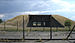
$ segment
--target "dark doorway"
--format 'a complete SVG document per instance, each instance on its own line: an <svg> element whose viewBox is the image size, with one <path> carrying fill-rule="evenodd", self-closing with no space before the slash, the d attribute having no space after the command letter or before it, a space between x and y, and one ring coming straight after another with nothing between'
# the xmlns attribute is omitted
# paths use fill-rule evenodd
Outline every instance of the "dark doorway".
<svg viewBox="0 0 75 43"><path fill-rule="evenodd" d="M65 27L61 24L54 18L50 15L29 15L29 21L27 27Z"/></svg>

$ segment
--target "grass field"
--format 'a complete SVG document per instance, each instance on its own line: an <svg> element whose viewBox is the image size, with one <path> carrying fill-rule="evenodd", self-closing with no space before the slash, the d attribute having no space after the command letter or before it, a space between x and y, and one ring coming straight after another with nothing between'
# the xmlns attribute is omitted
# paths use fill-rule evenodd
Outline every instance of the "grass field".
<svg viewBox="0 0 75 43"><path fill-rule="evenodd" d="M4 31L2 30L9 31L22 31L23 29L22 27L17 27L19 28L15 27L9 27L3 28L5 27L0 27L0 31ZM29 27L24 29L26 32L27 31L50 31L50 28L42 27L44 28L40 27L42 28L35 28L31 27L30 29ZM69 31L69 29L67 28L52 28L52 31ZM75 29L73 30L74 32L75 30ZM71 29L70 28L70 30L71 30Z"/></svg>

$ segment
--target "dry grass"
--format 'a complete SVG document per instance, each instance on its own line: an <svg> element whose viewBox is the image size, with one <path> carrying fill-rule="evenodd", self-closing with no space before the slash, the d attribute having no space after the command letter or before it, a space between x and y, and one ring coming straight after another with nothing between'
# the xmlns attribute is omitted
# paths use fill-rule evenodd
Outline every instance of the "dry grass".
<svg viewBox="0 0 75 43"><path fill-rule="evenodd" d="M27 23L28 17L28 15L20 15L21 16L17 16L13 18L6 21L6 25L11 25L16 26L17 25L17 21L18 21L18 25L21 26L23 21L23 16L24 16L25 23ZM3 22L2 24L4 24Z"/></svg>
<svg viewBox="0 0 75 43"><path fill-rule="evenodd" d="M16 26L18 20L19 24L20 27L22 25L23 17L24 16L25 18L24 17L26 25L28 21L28 15L23 15L19 15L21 16L17 16L11 19L6 21L7 26L8 25L12 25ZM72 27L75 23L75 21L73 21L65 17L57 15L52 15L57 21L63 25L64 25L65 20L70 20L72 23Z"/></svg>
<svg viewBox="0 0 75 43"><path fill-rule="evenodd" d="M32 31L50 31L50 28L25 28L24 30L29 32ZM16 27L6 27L5 30L6 31L23 31L23 28L22 27L18 28L18 30L17 29ZM69 29L67 28L57 28L59 29L55 28L52 28L52 31L69 31ZM0 31L4 30L4 28L2 27L0 27ZM74 30L75 32L75 29Z"/></svg>
<svg viewBox="0 0 75 43"><path fill-rule="evenodd" d="M65 17L58 15L52 15L57 21L64 25L64 23L66 20L70 20L72 22L72 26L75 25L75 21L73 21Z"/></svg>

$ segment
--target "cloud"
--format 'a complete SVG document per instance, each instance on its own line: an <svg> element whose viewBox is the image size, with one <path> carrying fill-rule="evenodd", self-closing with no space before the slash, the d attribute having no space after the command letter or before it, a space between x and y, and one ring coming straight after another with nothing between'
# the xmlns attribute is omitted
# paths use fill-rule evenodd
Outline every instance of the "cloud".
<svg viewBox="0 0 75 43"><path fill-rule="evenodd" d="M72 12L70 11L74 9L73 8L75 9L75 4L72 4L67 1L59 0L45 0L47 1L43 0L34 0L36 1L32 0L31 1L29 0L15 0L13 1L8 1L10 2L6 1L4 2L5 1L0 2L0 11L1 9L0 13L7 13L18 12L31 11L54 11L52 10L56 11L55 10L58 12L59 11L60 12L64 11L68 12ZM5 9L5 7L6 7L6 8ZM12 8L12 9L11 10L11 8ZM62 10L61 11L61 9L62 9Z"/></svg>
<svg viewBox="0 0 75 43"><path fill-rule="evenodd" d="M67 9L62 8L64 9L58 9L54 11L56 12L71 12L71 10L66 8Z"/></svg>
<svg viewBox="0 0 75 43"><path fill-rule="evenodd" d="M2 14L0 14L0 18L3 18L5 16Z"/></svg>
<svg viewBox="0 0 75 43"><path fill-rule="evenodd" d="M50 0L57 5L58 5L63 8L55 10L61 12L63 11L66 12L64 11L68 12L72 12L73 8L75 9L75 4L72 4L67 1L59 0Z"/></svg>
<svg viewBox="0 0 75 43"><path fill-rule="evenodd" d="M42 12L38 11L30 11L32 12L28 11L30 12L25 12L25 14L40 14Z"/></svg>
<svg viewBox="0 0 75 43"><path fill-rule="evenodd" d="M26 14L24 15L34 14L32 15L37 14L35 15L40 14L46 14L47 12L47 14L52 12L56 12L54 11L28 11L24 12L15 12L21 14L21 15Z"/></svg>
<svg viewBox="0 0 75 43"><path fill-rule="evenodd" d="M52 11L52 12L71 12L74 11L73 8L75 9L75 4L73 3L73 4L69 3L68 1L63 1L63 0L47 0L47 1L41 1L39 2L38 0L36 3L33 3L33 4L32 3L30 8L31 8L32 11L35 9L35 10L39 10L39 11L42 10L42 11ZM39 9L41 9L39 10ZM36 7L36 8L35 8Z"/></svg>
<svg viewBox="0 0 75 43"><path fill-rule="evenodd" d="M60 0L53 0L51 1L63 7L68 7L69 8L73 6L68 2Z"/></svg>
<svg viewBox="0 0 75 43"><path fill-rule="evenodd" d="M6 1L1 0L3 1L0 1L0 8L1 12L0 10L0 15L5 15L5 17L10 18L12 18L18 15L25 14L58 14L69 18L69 17L74 15L75 13L74 14L75 10L75 3L70 3L70 0L69 1L63 0L20 0L8 1L4 0ZM2 17L3 16L0 17L1 19ZM74 2L74 1L73 0L73 2ZM12 9L11 10L11 8L12 8ZM15 13L16 12L18 13ZM7 14L6 15L6 13L7 13ZM74 18L74 17L73 16L73 18ZM71 17L71 19L72 19L72 18Z"/></svg>
<svg viewBox="0 0 75 43"><path fill-rule="evenodd" d="M73 16L69 19L71 19L75 21L75 16Z"/></svg>

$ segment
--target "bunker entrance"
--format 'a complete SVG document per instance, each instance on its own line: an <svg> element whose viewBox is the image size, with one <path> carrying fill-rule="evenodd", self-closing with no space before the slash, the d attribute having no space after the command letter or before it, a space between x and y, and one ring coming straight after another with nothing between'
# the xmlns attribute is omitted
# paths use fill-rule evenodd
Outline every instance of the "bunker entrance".
<svg viewBox="0 0 75 43"><path fill-rule="evenodd" d="M52 35L55 35L57 32L54 32L54 31L58 30L56 29L56 30L54 30L52 28L64 28L64 26L60 23L54 17L52 17L52 15L29 15L29 20L27 25L27 27L29 27L30 28L30 32L33 35L33 37L35 37L35 38L32 38L32 39L39 39L39 37L42 39L51 39L55 37L52 37ZM33 28L35 31L33 32ZM30 38L28 37L27 39ZM54 33L56 33L54 34ZM40 36L38 37L38 36ZM53 33L52 33L53 32ZM32 33L33 33L33 34ZM34 34L35 33L35 34ZM30 39L31 39L31 38Z"/></svg>
<svg viewBox="0 0 75 43"><path fill-rule="evenodd" d="M53 15L29 15L29 20L27 26L28 27L65 27L63 25L59 23L56 19L51 16Z"/></svg>

